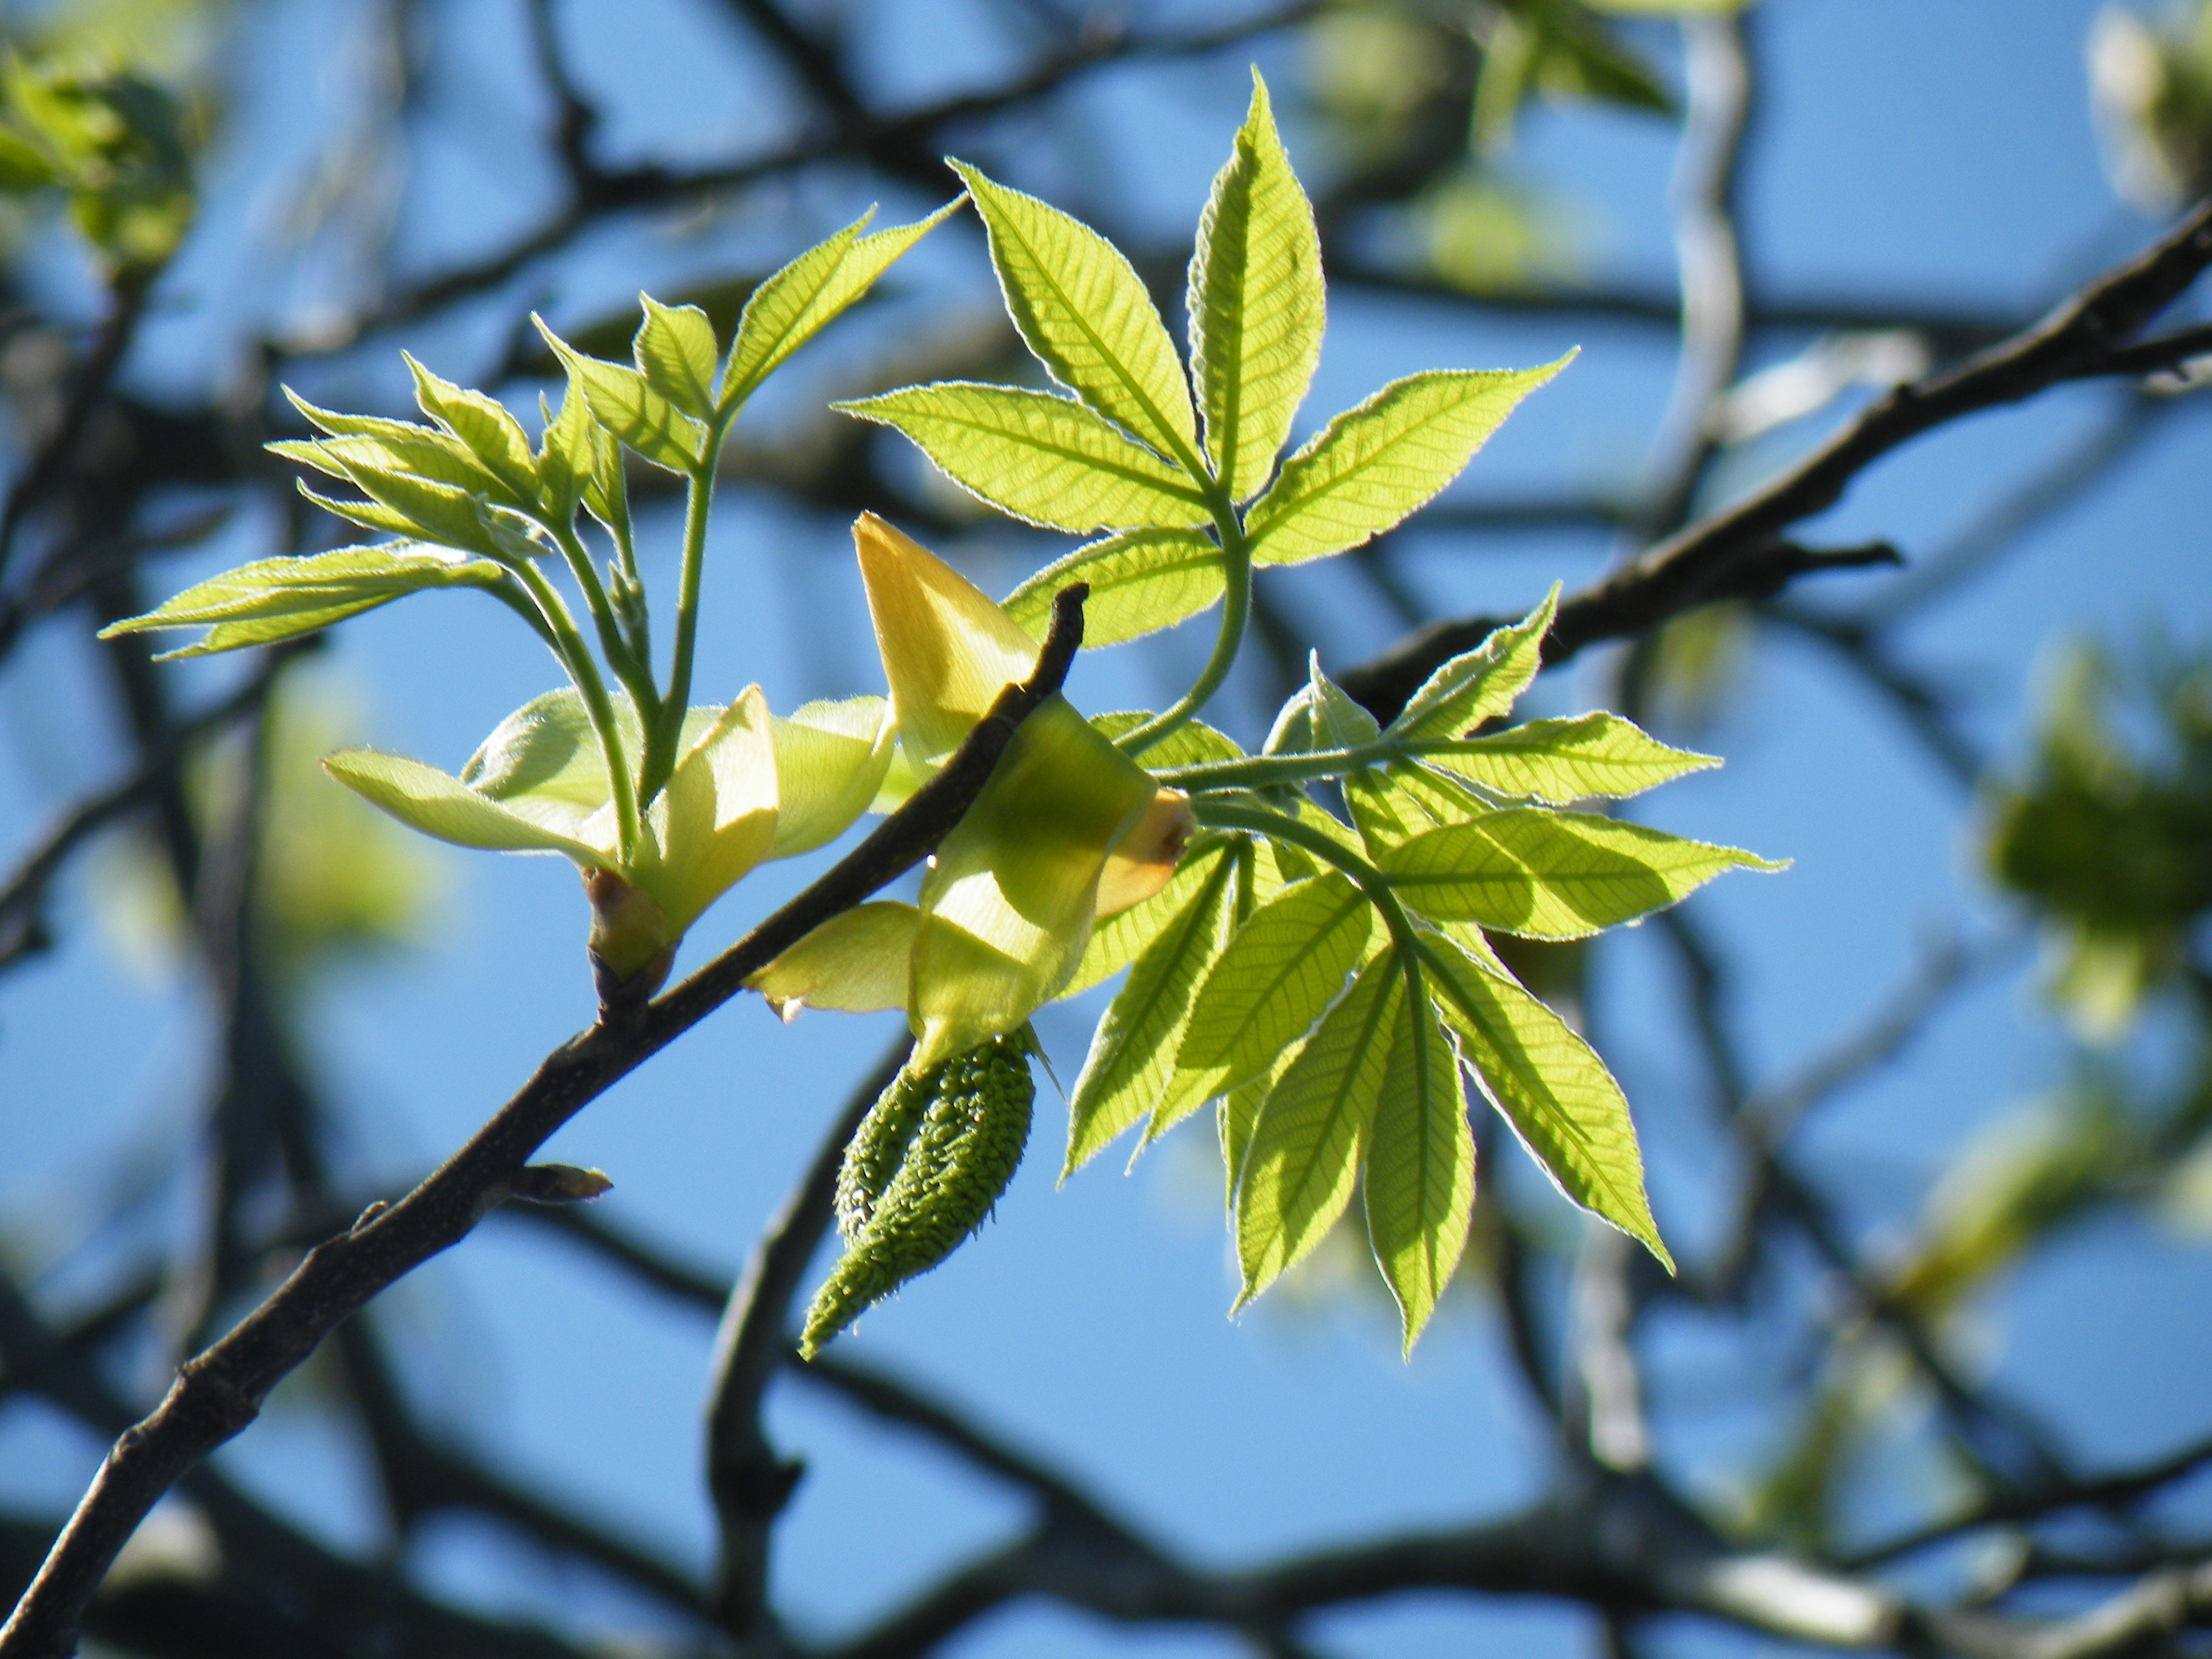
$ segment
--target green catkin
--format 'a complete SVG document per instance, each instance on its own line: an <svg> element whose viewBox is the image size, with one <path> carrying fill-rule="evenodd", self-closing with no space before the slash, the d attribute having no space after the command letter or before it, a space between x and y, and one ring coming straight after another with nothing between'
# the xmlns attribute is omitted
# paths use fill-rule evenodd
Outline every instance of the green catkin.
<svg viewBox="0 0 2212 1659"><path fill-rule="evenodd" d="M902 1164L947 1066L952 1061L920 1073L903 1067L873 1103L846 1147L836 1184L835 1203L838 1232L849 1243L857 1242L884 1192Z"/></svg>
<svg viewBox="0 0 2212 1659"><path fill-rule="evenodd" d="M1030 1127L1035 1085L1029 1062L1034 1042L1025 1028L974 1048L918 1077L895 1079L857 1133L841 1173L838 1194L841 1224L852 1214L848 1248L809 1308L800 1347L808 1358L870 1305L940 1262L986 1220L1019 1165Z"/></svg>

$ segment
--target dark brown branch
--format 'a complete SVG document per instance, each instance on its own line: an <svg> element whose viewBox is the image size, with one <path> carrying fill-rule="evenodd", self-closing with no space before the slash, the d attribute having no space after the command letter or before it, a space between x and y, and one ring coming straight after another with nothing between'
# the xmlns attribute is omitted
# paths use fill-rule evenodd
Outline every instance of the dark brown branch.
<svg viewBox="0 0 2212 1659"><path fill-rule="evenodd" d="M856 1088L827 1133L806 1171L757 1243L726 1307L718 1332L708 1391L707 1483L716 1508L720 1539L713 1610L721 1626L740 1638L751 1635L768 1616L768 1568L772 1528L803 1471L803 1465L781 1460L761 1421L761 1406L768 1387L789 1352L787 1322L805 1267L830 1229L845 1148L869 1108L897 1074L912 1049L911 1038L902 1036Z"/></svg>
<svg viewBox="0 0 2212 1659"><path fill-rule="evenodd" d="M660 999L575 1036L548 1056L533 1077L459 1152L396 1206L366 1212L351 1230L314 1249L282 1286L223 1339L185 1364L157 1410L122 1435L0 1637L0 1659L64 1659L74 1650L83 1610L117 1552L159 1497L209 1453L251 1424L274 1385L306 1359L339 1322L404 1273L461 1239L506 1195L513 1178L543 1143L578 1110L741 990L744 981L823 921L858 903L923 859L967 811L1022 719L1057 691L1081 642L1083 586L1078 584L1060 594L1050 634L1030 681L1006 688L945 768L836 866L720 957Z"/></svg>
<svg viewBox="0 0 2212 1659"><path fill-rule="evenodd" d="M2130 339L2191 286L2212 258L2212 202L2201 205L2142 255L2086 286L2037 324L1965 361L1891 390L1793 467L1749 495L1658 544L1625 567L1565 600L1546 645L1546 661L1555 664L1601 641L1639 635L1685 611L1725 599L1768 596L1816 565L1803 564L1804 552L1781 539L1789 527L1837 503L1859 473L1891 451L1936 428L1977 412L2027 399L2058 384L2098 375L2142 371L2122 353ZM1394 714L1431 670L1487 634L1494 618L1437 623L1339 677L1340 684L1379 715Z"/></svg>

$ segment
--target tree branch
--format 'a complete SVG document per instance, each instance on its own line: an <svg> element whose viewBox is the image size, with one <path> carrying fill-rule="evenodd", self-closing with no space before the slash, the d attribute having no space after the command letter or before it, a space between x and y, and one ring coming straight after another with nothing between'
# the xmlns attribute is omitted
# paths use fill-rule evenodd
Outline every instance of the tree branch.
<svg viewBox="0 0 2212 1659"><path fill-rule="evenodd" d="M1766 485L1650 548L1637 559L1563 602L1544 650L1547 665L1565 661L1594 642L1641 635L1680 612L1724 599L1770 596L1808 570L1805 550L1781 539L1787 528L1836 504L1858 474L1891 450L1945 424L1983 410L2024 400L2061 383L2100 375L2142 372L2126 342L2190 287L2212 258L2212 204L2207 202L2138 257L2087 285L2036 324L1957 364L1890 390L1808 455ZM1393 715L1433 668L1486 637L1498 619L1478 617L1434 624L1337 677L1346 690L1381 717Z"/></svg>
<svg viewBox="0 0 2212 1659"><path fill-rule="evenodd" d="M210 1452L251 1424L274 1385L306 1359L341 1321L422 1261L459 1242L501 1200L537 1147L585 1105L738 992L746 979L826 920L849 908L921 860L956 825L980 792L1021 720L1057 691L1081 642L1083 585L1060 594L1050 633L1030 681L1006 688L944 769L831 870L712 963L658 1000L602 1022L552 1052L519 1092L453 1158L394 1206L365 1212L352 1229L314 1249L279 1289L220 1341L185 1364L159 1407L121 1436L0 1636L0 1659L64 1659L74 1650L83 1610L118 1550L161 1495Z"/></svg>

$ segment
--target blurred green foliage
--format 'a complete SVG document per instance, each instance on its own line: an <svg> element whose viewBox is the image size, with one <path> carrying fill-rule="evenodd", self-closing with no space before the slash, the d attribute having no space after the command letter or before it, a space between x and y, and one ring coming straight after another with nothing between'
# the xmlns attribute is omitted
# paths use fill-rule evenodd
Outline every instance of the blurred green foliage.
<svg viewBox="0 0 2212 1659"><path fill-rule="evenodd" d="M2147 993L2187 973L2189 936L2212 908L2212 662L2154 647L2132 679L2124 681L2104 654L2079 647L2067 654L2056 676L2035 759L2025 781L1993 792L1988 848L1989 867L2000 885L2029 902L2050 936L2054 963L2053 994L2085 1035L2106 1038L2125 1030Z"/></svg>
<svg viewBox="0 0 2212 1659"><path fill-rule="evenodd" d="M21 195L53 189L64 193L78 228L118 272L155 270L173 252L191 223L195 206L185 112L182 102L164 87L94 55L70 55L33 59L10 55L0 74L6 108L0 118L0 189Z"/></svg>
<svg viewBox="0 0 2212 1659"><path fill-rule="evenodd" d="M2166 212L2212 189L2212 0L2181 0L2154 21L2124 5L2107 5L2096 20L2089 43L2089 75L2114 184L2125 197L2154 211Z"/></svg>

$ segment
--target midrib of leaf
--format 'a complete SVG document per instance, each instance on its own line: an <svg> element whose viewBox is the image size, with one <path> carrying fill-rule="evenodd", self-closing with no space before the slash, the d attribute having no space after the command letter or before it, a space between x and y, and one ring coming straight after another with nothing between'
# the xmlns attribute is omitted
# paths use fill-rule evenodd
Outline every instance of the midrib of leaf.
<svg viewBox="0 0 2212 1659"><path fill-rule="evenodd" d="M1348 884L1349 890L1344 902L1332 908L1303 944L1278 963L1276 970L1266 975L1259 996L1250 1000L1250 1010L1246 1024L1267 1006L1277 991L1297 977L1322 945L1334 935L1346 917L1370 902L1364 892ZM1246 1079L1232 1077L1223 1080L1232 1086ZM1233 1051L1237 1041L1233 1034L1227 1047ZM1211 1062L1216 1065L1226 1064L1224 1059Z"/></svg>
<svg viewBox="0 0 2212 1659"><path fill-rule="evenodd" d="M1172 453L1172 458L1194 479L1211 479L1212 474L1182 442L1175 427L1132 375L1119 354L1110 348L1054 276L1034 244L1014 228L1009 218L1007 234L1018 241L1037 276L1123 387L1156 423ZM1203 491L1194 491L1189 498L1204 505L1211 505Z"/></svg>

